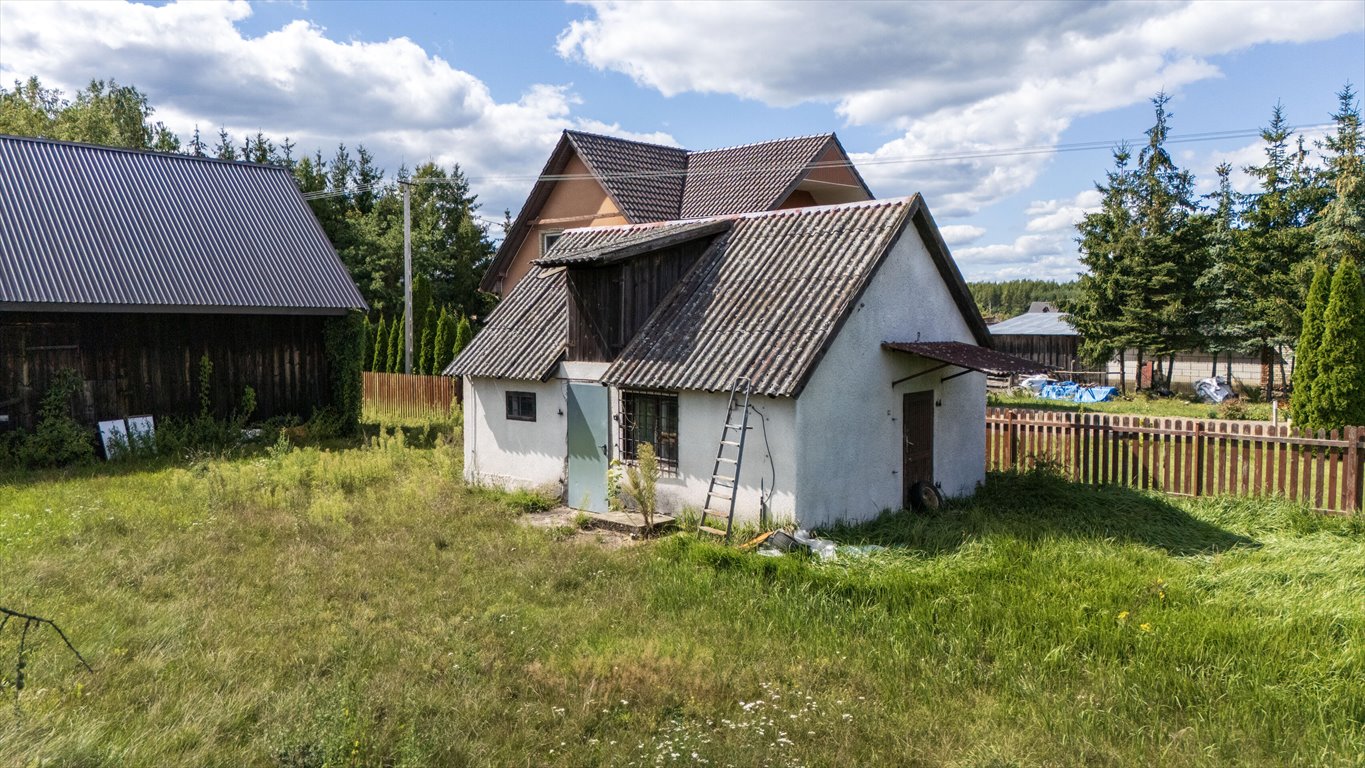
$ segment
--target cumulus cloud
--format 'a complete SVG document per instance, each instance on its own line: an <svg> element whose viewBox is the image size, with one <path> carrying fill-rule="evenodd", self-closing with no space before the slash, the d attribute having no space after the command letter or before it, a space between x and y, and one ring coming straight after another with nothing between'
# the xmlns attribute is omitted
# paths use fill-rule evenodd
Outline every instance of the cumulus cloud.
<svg viewBox="0 0 1365 768"><path fill-rule="evenodd" d="M618 125L585 120L572 114L579 101L565 85L531 84L515 102L498 102L480 79L403 37L379 41L336 41L317 25L298 20L254 38L243 35L236 25L252 15L250 4L238 2L185 2L159 6L106 2L81 4L4 3L0 9L0 83L35 75L70 94L93 78L112 78L143 90L157 110L156 117L187 140L196 123L208 138L223 127L238 140L259 130L278 140L289 136L303 152L320 146L328 156L340 142L365 144L389 172L429 160L448 165L459 162L467 174L493 178L477 187L491 215L503 207L518 207L562 129L576 127L634 137ZM646 140L670 144L672 136L651 132Z"/></svg>
<svg viewBox="0 0 1365 768"><path fill-rule="evenodd" d="M950 246L960 246L969 244L981 238L986 232L985 228L973 225L946 225L940 227L940 232L946 243Z"/></svg>
<svg viewBox="0 0 1365 768"><path fill-rule="evenodd" d="M968 280L1048 279L1065 281L1074 279L1081 268L1078 258L1076 225L1084 215L1099 208L1103 197L1091 188L1071 198L1032 201L1026 209L1029 219L1022 234L1007 243L994 243L953 249L954 256Z"/></svg>
<svg viewBox="0 0 1365 768"><path fill-rule="evenodd" d="M1047 151L988 157L959 157L990 148L1048 148L1076 118L1140 102L1163 88L1169 91L1221 74L1207 57L1270 42L1300 42L1329 38L1365 27L1357 5L1350 3L1224 2L1075 4L1071 3L772 3L660 2L645 4L601 0L589 3L590 17L573 22L558 38L559 54L599 69L617 71L666 95L689 92L729 94L781 107L804 102L828 103L850 124L886 126L900 135L872 151L853 155L866 179L880 195L924 191L942 217L967 216L1032 184L1048 160Z"/></svg>

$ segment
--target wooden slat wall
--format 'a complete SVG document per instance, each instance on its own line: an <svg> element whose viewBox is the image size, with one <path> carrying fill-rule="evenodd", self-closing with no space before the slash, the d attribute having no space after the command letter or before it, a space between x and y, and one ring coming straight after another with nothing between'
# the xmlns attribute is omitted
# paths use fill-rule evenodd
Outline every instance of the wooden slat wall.
<svg viewBox="0 0 1365 768"><path fill-rule="evenodd" d="M366 410L382 415L403 418L444 418L449 415L451 406L460 397L460 379L444 376L392 373L363 372L363 402Z"/></svg>
<svg viewBox="0 0 1365 768"><path fill-rule="evenodd" d="M1365 427L1316 432L1259 423L988 408L987 415L987 469L993 471L1052 465L1077 482L1095 485L1120 485L1181 495L1282 496L1308 504L1321 512L1346 513L1361 509L1361 479L1365 469Z"/></svg>
<svg viewBox="0 0 1365 768"><path fill-rule="evenodd" d="M195 414L199 409L199 360L206 353L212 362L211 397L216 416L228 416L239 404L244 388L251 385L256 394L255 420L289 413L305 418L331 401L323 334L325 318L318 316L116 313L0 312L0 411L11 416L7 425L31 429L36 425L38 404L59 370L69 368L79 372L85 383L78 412L85 422L144 414L158 416Z"/></svg>

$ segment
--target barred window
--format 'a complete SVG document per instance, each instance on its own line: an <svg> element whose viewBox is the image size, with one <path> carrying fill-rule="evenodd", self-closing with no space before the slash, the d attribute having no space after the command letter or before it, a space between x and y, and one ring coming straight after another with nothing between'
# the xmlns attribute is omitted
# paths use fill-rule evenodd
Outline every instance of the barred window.
<svg viewBox="0 0 1365 768"><path fill-rule="evenodd" d="M658 458L661 473L676 474L678 459L678 398L676 394L652 392L627 392L621 392L621 445L622 459L626 461L636 461L638 446L643 443L651 443Z"/></svg>
<svg viewBox="0 0 1365 768"><path fill-rule="evenodd" d="M506 416L507 420L536 421L536 396L535 392L506 391Z"/></svg>

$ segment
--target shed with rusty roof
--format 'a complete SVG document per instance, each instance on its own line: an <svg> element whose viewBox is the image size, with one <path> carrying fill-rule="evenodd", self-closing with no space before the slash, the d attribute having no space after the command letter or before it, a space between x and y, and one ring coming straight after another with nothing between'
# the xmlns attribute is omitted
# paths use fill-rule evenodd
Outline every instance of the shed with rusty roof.
<svg viewBox="0 0 1365 768"><path fill-rule="evenodd" d="M969 351L989 347L990 335L922 199L915 197L567 231L490 316L486 327L446 371L464 377L466 475L473 481L552 489L572 506L598 511L606 506L606 472L609 461L633 462L642 443L654 445L664 471L658 491L663 509L699 508L705 500L726 418L729 390L740 377L751 382L753 417L735 494L738 515L808 523L864 519L902 504L915 483L932 483L948 496L967 494L984 478L984 370L1020 361Z"/></svg>
<svg viewBox="0 0 1365 768"><path fill-rule="evenodd" d="M75 369L83 380L82 415L89 421L143 414L160 415L195 413L200 408L199 362L205 354L213 364L210 401L224 415L237 406L247 385L255 391L257 417L296 414L304 417L333 401L325 339L326 325L366 305L286 168L0 135L0 429L34 426L39 400L59 370Z"/></svg>

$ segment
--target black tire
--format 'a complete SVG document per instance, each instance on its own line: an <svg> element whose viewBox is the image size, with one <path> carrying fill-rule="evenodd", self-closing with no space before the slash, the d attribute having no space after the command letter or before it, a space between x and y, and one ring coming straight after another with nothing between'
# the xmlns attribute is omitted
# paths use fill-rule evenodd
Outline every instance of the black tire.
<svg viewBox="0 0 1365 768"><path fill-rule="evenodd" d="M911 487L909 495L911 508L916 511L925 512L934 512L942 507L943 500L939 491L932 483L921 481L916 483Z"/></svg>

